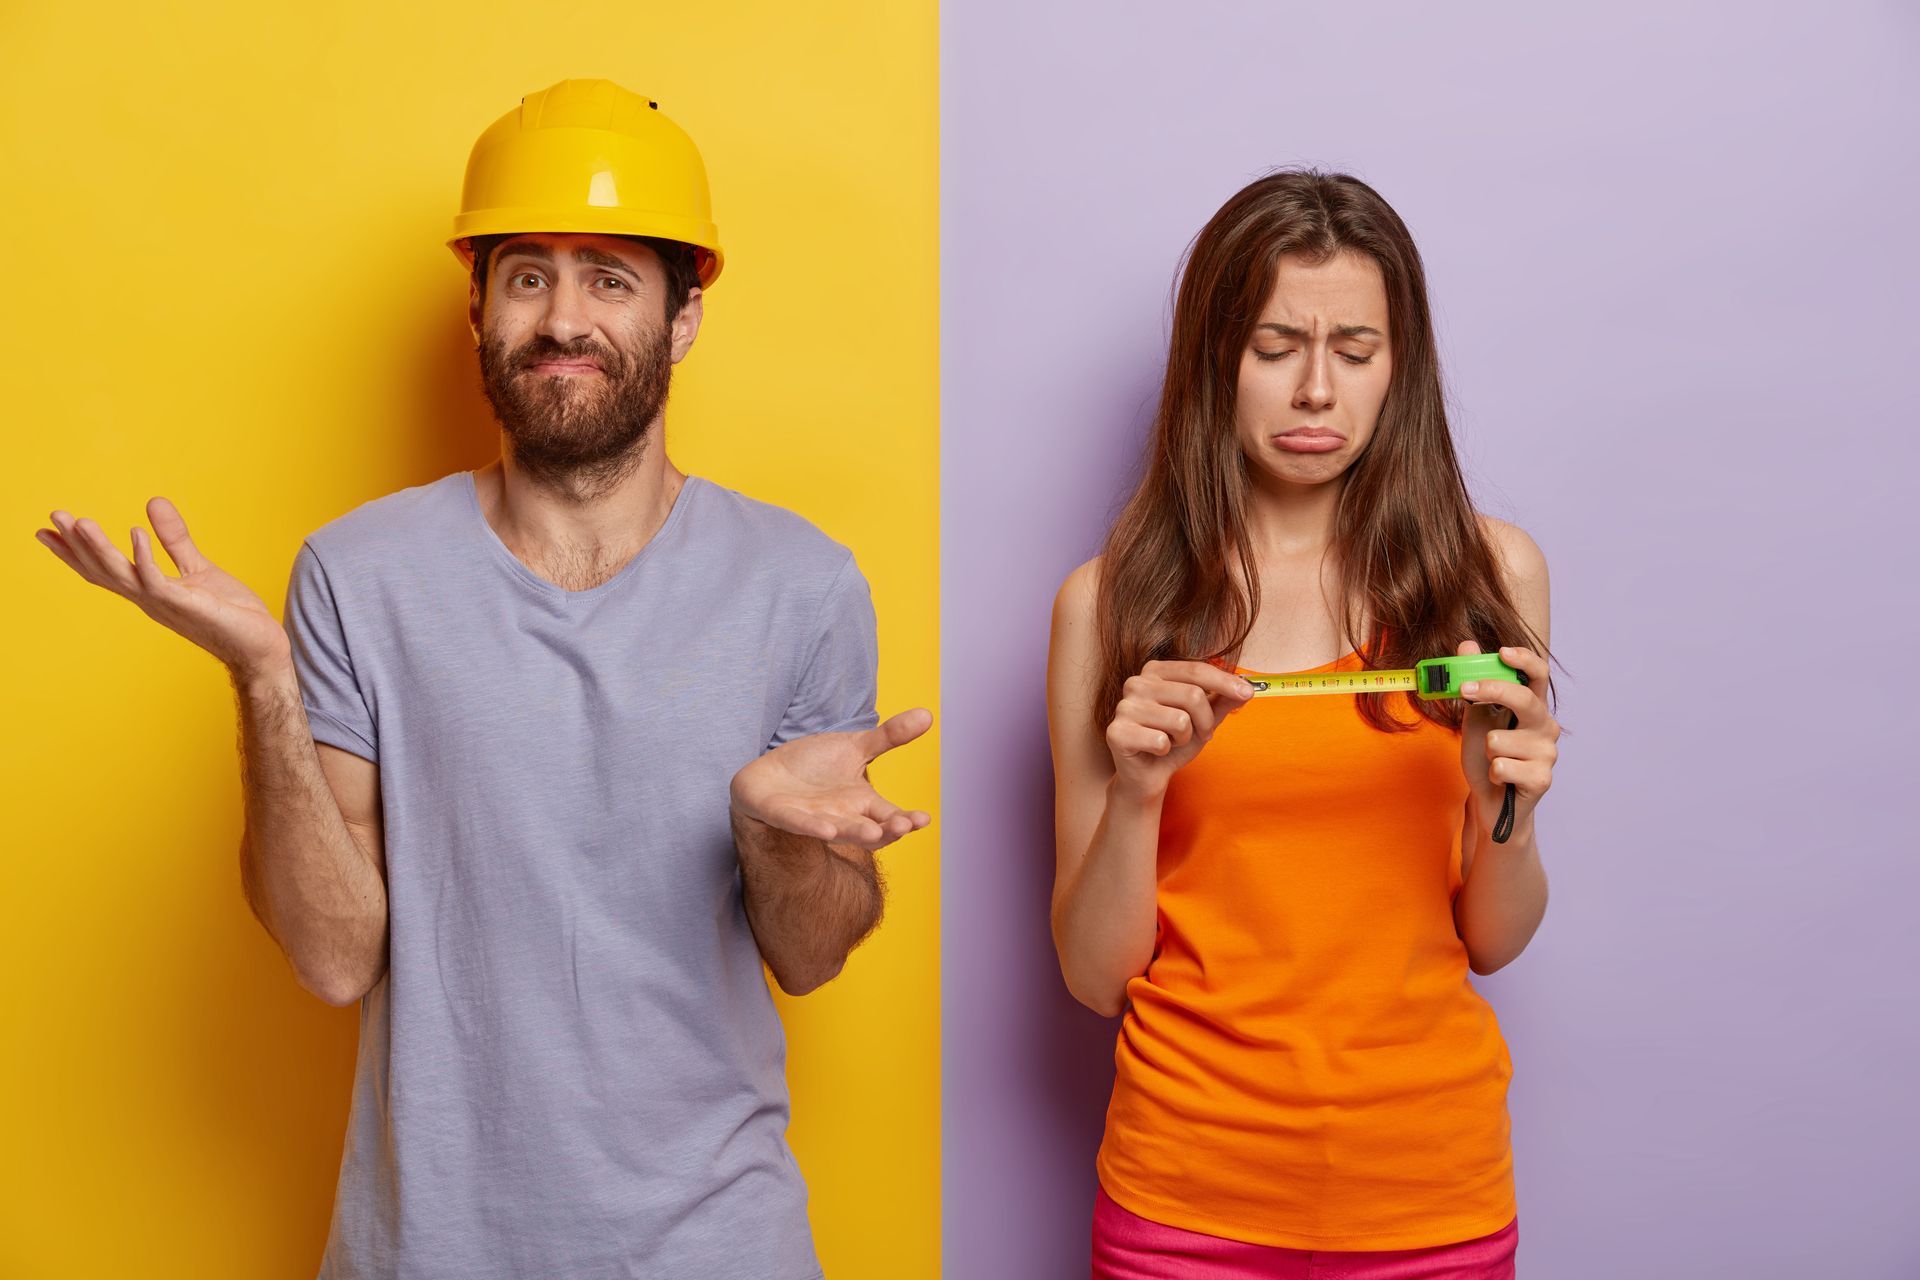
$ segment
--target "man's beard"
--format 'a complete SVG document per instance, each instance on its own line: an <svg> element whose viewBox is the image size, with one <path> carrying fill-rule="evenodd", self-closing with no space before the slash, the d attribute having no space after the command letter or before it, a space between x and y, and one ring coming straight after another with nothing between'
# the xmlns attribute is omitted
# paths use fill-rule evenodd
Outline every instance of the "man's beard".
<svg viewBox="0 0 1920 1280"><path fill-rule="evenodd" d="M614 351L585 339L564 346L539 333L510 353L499 338L488 338L479 348L483 389L508 437L515 466L535 482L584 498L604 493L630 474L644 453L647 434L666 403L671 376L671 327L664 325L643 337L636 352ZM601 375L552 375L527 372L535 362L587 358L599 362Z"/></svg>

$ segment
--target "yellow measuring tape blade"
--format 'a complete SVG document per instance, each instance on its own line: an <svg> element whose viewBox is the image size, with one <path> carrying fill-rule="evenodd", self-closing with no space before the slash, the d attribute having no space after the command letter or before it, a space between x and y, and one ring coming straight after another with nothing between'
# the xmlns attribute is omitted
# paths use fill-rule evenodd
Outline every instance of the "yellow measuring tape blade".
<svg viewBox="0 0 1920 1280"><path fill-rule="evenodd" d="M1416 690L1416 671L1408 669L1377 671L1371 670L1309 673L1241 673L1255 688L1255 697L1351 694Z"/></svg>

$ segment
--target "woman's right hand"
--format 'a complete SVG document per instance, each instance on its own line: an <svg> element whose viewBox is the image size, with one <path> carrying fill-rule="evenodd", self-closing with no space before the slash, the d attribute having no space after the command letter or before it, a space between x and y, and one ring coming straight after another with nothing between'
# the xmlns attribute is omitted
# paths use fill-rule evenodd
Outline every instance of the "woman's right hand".
<svg viewBox="0 0 1920 1280"><path fill-rule="evenodd" d="M180 576L168 577L156 563L145 528L132 527L133 559L129 560L94 521L57 510L50 514L55 530L37 529L36 538L85 580L127 598L149 616L219 658L239 678L270 670L291 658L290 640L281 624L255 593L202 555L191 540L183 517L167 499L155 496L146 508L154 530Z"/></svg>
<svg viewBox="0 0 1920 1280"><path fill-rule="evenodd" d="M1104 736L1114 762L1116 783L1140 798L1163 795L1173 773L1194 758L1207 743L1224 717L1245 704L1254 694L1254 686L1239 676L1202 660L1149 661L1140 673L1129 678Z"/></svg>

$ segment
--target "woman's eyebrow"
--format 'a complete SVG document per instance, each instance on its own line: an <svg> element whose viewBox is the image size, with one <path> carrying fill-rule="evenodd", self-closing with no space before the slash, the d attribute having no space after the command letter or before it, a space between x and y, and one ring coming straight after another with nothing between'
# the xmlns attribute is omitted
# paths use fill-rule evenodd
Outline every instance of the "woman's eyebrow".
<svg viewBox="0 0 1920 1280"><path fill-rule="evenodd" d="M1377 329L1368 325L1348 324L1332 327L1331 337L1369 337L1380 338L1385 336ZM1269 330L1284 336L1302 338L1310 336L1306 330L1277 322L1263 322L1255 328Z"/></svg>

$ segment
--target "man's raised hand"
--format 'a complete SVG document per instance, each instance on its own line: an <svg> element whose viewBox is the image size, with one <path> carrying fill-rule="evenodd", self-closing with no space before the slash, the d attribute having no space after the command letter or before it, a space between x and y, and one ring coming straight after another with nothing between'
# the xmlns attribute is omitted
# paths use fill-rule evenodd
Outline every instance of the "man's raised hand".
<svg viewBox="0 0 1920 1280"><path fill-rule="evenodd" d="M866 766L885 752L919 738L932 724L931 712L921 707L898 713L874 728L861 731L820 733L793 740L762 754L735 774L730 790L734 809L767 825L803 836L875 850L929 824L930 816L922 810L903 810L878 794L866 776Z"/></svg>
<svg viewBox="0 0 1920 1280"><path fill-rule="evenodd" d="M146 529L136 525L131 530L133 554L131 559L110 540L96 521L57 509L50 514L54 528L36 530L36 539L85 580L131 600L149 616L214 655L242 678L290 660L290 643L282 625L254 592L211 562L197 549L179 512L165 497L154 497L146 507L154 531L180 576L170 577L157 565Z"/></svg>

